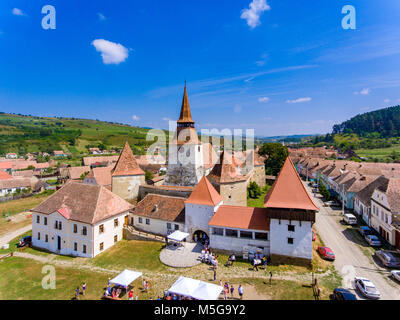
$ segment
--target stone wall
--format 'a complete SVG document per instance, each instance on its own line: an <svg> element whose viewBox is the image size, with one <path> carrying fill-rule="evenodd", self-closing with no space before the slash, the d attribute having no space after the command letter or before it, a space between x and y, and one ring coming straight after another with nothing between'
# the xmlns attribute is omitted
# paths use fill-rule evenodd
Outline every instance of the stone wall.
<svg viewBox="0 0 400 320"><path fill-rule="evenodd" d="M223 201L224 205L246 206L247 204L247 181L238 181L240 182L229 183L225 183L216 188L223 198Z"/></svg>
<svg viewBox="0 0 400 320"><path fill-rule="evenodd" d="M260 187L264 187L266 184L265 166L255 166L253 169L252 174L249 180L249 183L255 181Z"/></svg>
<svg viewBox="0 0 400 320"><path fill-rule="evenodd" d="M134 176L120 176L112 177L112 192L116 194L122 198L126 200L136 199L139 194L139 186L145 183L145 175L136 175Z"/></svg>
<svg viewBox="0 0 400 320"><path fill-rule="evenodd" d="M139 188L139 201L143 199L147 194L155 194L159 195L177 197L188 198L192 192L192 189L188 190L167 189L161 187L146 185L141 185Z"/></svg>

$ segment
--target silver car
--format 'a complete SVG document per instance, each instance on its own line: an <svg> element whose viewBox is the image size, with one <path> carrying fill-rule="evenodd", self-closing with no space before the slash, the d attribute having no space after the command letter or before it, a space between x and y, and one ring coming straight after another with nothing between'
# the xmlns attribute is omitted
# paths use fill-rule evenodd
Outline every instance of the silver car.
<svg viewBox="0 0 400 320"><path fill-rule="evenodd" d="M392 270L391 273L391 277L396 280L400 282L400 270Z"/></svg>
<svg viewBox="0 0 400 320"><path fill-rule="evenodd" d="M358 289L361 293L361 294L370 299L379 299L380 297L380 293L373 283L368 279L359 277L355 277L355 283L356 289Z"/></svg>

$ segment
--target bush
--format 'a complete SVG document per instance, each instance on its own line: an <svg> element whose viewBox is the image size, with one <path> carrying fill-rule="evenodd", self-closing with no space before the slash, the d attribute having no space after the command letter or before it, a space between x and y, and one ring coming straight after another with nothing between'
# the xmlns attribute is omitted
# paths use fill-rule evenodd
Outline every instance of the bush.
<svg viewBox="0 0 400 320"><path fill-rule="evenodd" d="M329 201L330 199L330 194L329 192L323 183L320 183L319 187L319 191L320 193L323 197L325 201Z"/></svg>
<svg viewBox="0 0 400 320"><path fill-rule="evenodd" d="M247 190L249 199L250 198L255 199L261 196L262 195L262 191L261 189L255 181L251 182Z"/></svg>

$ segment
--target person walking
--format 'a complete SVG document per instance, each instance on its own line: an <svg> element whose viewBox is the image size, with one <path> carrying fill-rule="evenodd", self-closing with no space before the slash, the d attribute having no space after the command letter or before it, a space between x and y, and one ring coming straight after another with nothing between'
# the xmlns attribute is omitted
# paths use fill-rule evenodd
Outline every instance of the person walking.
<svg viewBox="0 0 400 320"><path fill-rule="evenodd" d="M216 279L217 273L215 267L213 270L214 277L214 281L216 281Z"/></svg>
<svg viewBox="0 0 400 320"><path fill-rule="evenodd" d="M79 285L75 290L75 299L78 300L79 300L79 294L80 290Z"/></svg>
<svg viewBox="0 0 400 320"><path fill-rule="evenodd" d="M243 298L243 287L240 285L239 284L238 291L241 301Z"/></svg>
<svg viewBox="0 0 400 320"><path fill-rule="evenodd" d="M147 290L146 289L146 281L143 277L142 286L143 291Z"/></svg>
<svg viewBox="0 0 400 320"><path fill-rule="evenodd" d="M234 289L233 285L231 285L230 290L232 300L233 299Z"/></svg>
<svg viewBox="0 0 400 320"><path fill-rule="evenodd" d="M82 295L85 296L86 286L86 285L85 281L82 285Z"/></svg>
<svg viewBox="0 0 400 320"><path fill-rule="evenodd" d="M149 283L150 282L146 281L146 286L145 284L146 292L149 292Z"/></svg>

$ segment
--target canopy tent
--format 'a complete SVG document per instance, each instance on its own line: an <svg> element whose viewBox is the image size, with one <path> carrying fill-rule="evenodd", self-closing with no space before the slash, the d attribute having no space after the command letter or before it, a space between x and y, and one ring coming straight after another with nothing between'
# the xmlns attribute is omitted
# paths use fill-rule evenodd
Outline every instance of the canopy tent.
<svg viewBox="0 0 400 320"><path fill-rule="evenodd" d="M134 281L141 276L142 276L142 273L141 272L137 272L126 269L110 281L110 283L124 287L125 289Z"/></svg>
<svg viewBox="0 0 400 320"><path fill-rule="evenodd" d="M189 236L189 234L178 230L167 236L168 240L169 239L177 241L182 241Z"/></svg>
<svg viewBox="0 0 400 320"><path fill-rule="evenodd" d="M184 296L189 297L200 300L216 300L219 296L223 289L223 287L205 282L198 280L193 279L184 277L181 276L171 287L168 291L170 293Z"/></svg>
<svg viewBox="0 0 400 320"><path fill-rule="evenodd" d="M203 282L200 283L200 284L192 294L192 297L199 300L217 300L223 289L221 286L209 283Z"/></svg>

